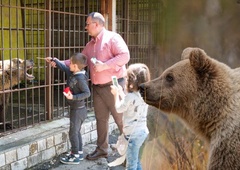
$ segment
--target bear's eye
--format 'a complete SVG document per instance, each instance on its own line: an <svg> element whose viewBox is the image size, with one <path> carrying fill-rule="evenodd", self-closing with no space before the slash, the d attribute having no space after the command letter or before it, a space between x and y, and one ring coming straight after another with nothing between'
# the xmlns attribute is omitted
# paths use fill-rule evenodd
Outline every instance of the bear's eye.
<svg viewBox="0 0 240 170"><path fill-rule="evenodd" d="M173 76L168 74L166 77L166 80L169 82L173 81Z"/></svg>

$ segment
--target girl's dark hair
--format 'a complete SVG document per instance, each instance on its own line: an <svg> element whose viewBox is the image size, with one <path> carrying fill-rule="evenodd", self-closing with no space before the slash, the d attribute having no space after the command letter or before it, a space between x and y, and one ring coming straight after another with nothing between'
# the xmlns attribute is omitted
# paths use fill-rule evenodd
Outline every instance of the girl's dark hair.
<svg viewBox="0 0 240 170"><path fill-rule="evenodd" d="M141 84L146 82L150 81L150 73L149 69L145 64L141 63L135 63L137 64L132 64L128 67L127 72L127 91L129 92L138 91Z"/></svg>

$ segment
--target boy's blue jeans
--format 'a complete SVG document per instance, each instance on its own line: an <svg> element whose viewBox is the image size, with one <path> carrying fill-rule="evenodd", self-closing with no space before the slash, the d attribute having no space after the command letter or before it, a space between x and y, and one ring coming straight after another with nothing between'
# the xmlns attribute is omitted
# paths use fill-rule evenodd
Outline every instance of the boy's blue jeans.
<svg viewBox="0 0 240 170"><path fill-rule="evenodd" d="M83 149L82 137L80 131L81 131L81 127L83 123L87 116L87 111L86 107L81 108L76 110L72 109L70 111L70 122L69 137L71 145L71 149L72 153L77 154L78 154L78 151L82 151Z"/></svg>
<svg viewBox="0 0 240 170"><path fill-rule="evenodd" d="M140 131L133 134L131 134L130 139L127 150L126 159L126 170L142 170L142 166L141 165L139 152L142 145L146 138L147 138L148 134L146 131Z"/></svg>

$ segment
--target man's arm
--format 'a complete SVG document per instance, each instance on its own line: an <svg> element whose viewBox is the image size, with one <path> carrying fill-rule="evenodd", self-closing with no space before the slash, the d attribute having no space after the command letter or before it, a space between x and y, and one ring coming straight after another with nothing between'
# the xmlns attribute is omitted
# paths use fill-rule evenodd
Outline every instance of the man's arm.
<svg viewBox="0 0 240 170"><path fill-rule="evenodd" d="M116 34L110 41L111 47L111 51L114 56L114 57L105 62L104 63L100 61L95 64L95 70L98 72L108 69L112 68L118 71L121 67L129 62L130 58L130 53L128 48L125 42L122 37L118 34Z"/></svg>

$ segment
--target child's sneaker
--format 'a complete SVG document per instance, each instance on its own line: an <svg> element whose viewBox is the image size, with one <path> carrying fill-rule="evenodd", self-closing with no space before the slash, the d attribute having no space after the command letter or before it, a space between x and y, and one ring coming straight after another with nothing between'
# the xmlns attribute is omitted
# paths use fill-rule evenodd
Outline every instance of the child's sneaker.
<svg viewBox="0 0 240 170"><path fill-rule="evenodd" d="M83 152L82 151L78 151L79 155L79 160L83 160L84 158ZM71 156L69 155L73 154L71 151L67 153L66 152L66 157Z"/></svg>
<svg viewBox="0 0 240 170"><path fill-rule="evenodd" d="M79 164L80 162L79 157L78 157L73 154L71 154L68 156L60 159L61 162L65 164Z"/></svg>
<svg viewBox="0 0 240 170"><path fill-rule="evenodd" d="M79 154L79 160L83 160L84 159L84 155L83 154Z"/></svg>

